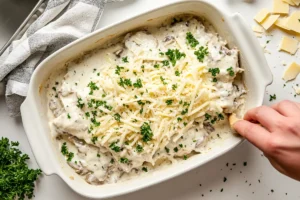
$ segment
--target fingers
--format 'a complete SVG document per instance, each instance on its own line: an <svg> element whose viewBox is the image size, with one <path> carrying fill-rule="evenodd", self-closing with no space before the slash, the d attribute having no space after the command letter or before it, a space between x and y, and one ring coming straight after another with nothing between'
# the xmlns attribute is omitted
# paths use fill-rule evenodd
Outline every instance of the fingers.
<svg viewBox="0 0 300 200"><path fill-rule="evenodd" d="M245 114L244 119L248 121L251 121L258 122L270 131L273 131L278 125L282 120L283 122L284 117L275 110L269 107L265 106L259 106L261 107L254 108L250 110Z"/></svg>
<svg viewBox="0 0 300 200"><path fill-rule="evenodd" d="M236 131L250 142L263 151L267 150L266 149L268 140L269 140L270 134L267 130L259 125L243 120L239 120L241 121L237 121L233 126Z"/></svg>
<svg viewBox="0 0 300 200"><path fill-rule="evenodd" d="M276 111L284 116L289 117L300 117L300 104L286 100L284 101L282 101L276 104L272 105L272 108L276 110Z"/></svg>

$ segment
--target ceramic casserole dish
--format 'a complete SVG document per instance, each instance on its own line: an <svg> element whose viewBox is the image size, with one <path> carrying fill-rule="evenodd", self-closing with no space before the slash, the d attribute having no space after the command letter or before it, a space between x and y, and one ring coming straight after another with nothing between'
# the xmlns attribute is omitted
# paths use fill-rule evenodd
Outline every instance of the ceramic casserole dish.
<svg viewBox="0 0 300 200"><path fill-rule="evenodd" d="M43 90L43 84L49 77L52 71L69 61L79 56L88 51L100 46L107 40L114 38L141 27L161 21L166 17L174 16L178 14L191 14L206 18L216 29L221 36L228 41L229 47L237 47L240 51L240 65L245 71L243 76L247 91L245 110L261 105L263 100L266 86L272 82L272 75L266 61L262 50L256 39L242 18L240 14L228 14L208 2L200 1L184 1L182 2L176 2L156 9L127 20L112 25L99 30L66 46L50 56L41 63L35 71L32 77L27 97L21 107L21 111L24 127L34 154L39 166L46 175L56 174L62 178L74 191L86 197L99 199L111 197L135 191L161 182L176 176L200 166L216 158L232 149L242 142L243 139L233 134L222 142L222 145L218 145L205 154L200 154L193 156L187 160L156 171L150 175L137 178L124 182L97 186L89 184L79 177L63 160L59 150L55 145L55 140L51 137L48 124L47 111L46 96Z"/></svg>

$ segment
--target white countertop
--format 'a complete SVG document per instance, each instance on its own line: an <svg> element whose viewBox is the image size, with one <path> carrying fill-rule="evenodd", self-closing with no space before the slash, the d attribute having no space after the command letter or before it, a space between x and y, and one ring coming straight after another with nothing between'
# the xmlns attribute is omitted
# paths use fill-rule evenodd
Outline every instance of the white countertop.
<svg viewBox="0 0 300 200"><path fill-rule="evenodd" d="M246 141L232 151L205 165L180 176L159 184L137 192L115 198L112 200L146 200L159 199L169 200L182 199L186 200L207 199L220 199L224 200L241 199L247 200L256 199L274 200L291 199L300 199L300 192L299 194L300 183L290 179L278 173L269 163L263 154ZM284 83L281 79L282 73L285 67L282 64L283 59L288 63L292 61L299 61L299 52L293 57L285 53L278 52L277 50L282 32L275 30L271 36L264 37L259 39L261 44L266 44L266 40L270 40L266 47L272 54L265 54L271 69L274 75L274 81L272 85L268 87L265 99L264 104L270 105L268 94L277 94L277 101L287 99L300 101L300 96L294 97L293 85L300 82L300 76L296 81L289 83L283 88ZM173 0L125 0L124 2L111 4L107 5L101 20L99 27L103 27L113 22L136 15L149 9L154 8L172 1ZM75 193L57 176L44 176L39 179L35 190L36 200L81 200L85 199ZM30 165L35 168L39 166L36 164L24 131L22 125L21 119L13 119L9 118L3 96L0 99L0 128L1 126L0 136L5 136L15 141L19 141L21 149L28 154L32 159ZM271 0L254 0L253 3L246 3L241 0L209 0L231 12L241 12L250 26L254 24L253 17L262 7L271 7ZM244 162L248 163L244 167ZM226 182L223 181L226 176Z"/></svg>

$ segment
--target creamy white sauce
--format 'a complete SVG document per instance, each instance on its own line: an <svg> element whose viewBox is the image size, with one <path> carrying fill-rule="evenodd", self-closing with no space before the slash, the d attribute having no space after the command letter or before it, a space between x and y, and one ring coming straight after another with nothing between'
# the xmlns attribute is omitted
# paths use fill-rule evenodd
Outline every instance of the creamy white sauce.
<svg viewBox="0 0 300 200"><path fill-rule="evenodd" d="M238 50L226 48L227 42L221 38L207 22L202 22L188 15L175 24L167 23L160 27L152 27L144 31L127 34L123 41L100 50L96 50L85 56L78 61L71 62L66 69L53 73L48 84L48 108L49 124L51 128L53 137L57 139L59 150L65 144L69 152L73 152L74 156L68 164L90 184L104 184L127 180L133 177L150 172L177 161L186 159L194 153L203 153L209 150L209 143L227 138L231 133L226 115L237 111L244 103L242 96L245 92L242 82L234 78L242 71L238 65ZM162 52L166 52L170 49L177 49L179 45L186 54L185 58L177 60L183 71L185 65L191 66L193 78L204 82L201 86L201 92L196 94L195 101L207 96L210 101L209 107L203 112L199 112L193 123L187 121L185 125L177 117L171 136L161 140L161 144L148 142L142 143L140 135L123 132L116 136L113 129L108 128L116 126L115 112L120 114L122 120L132 117L124 113L119 113L123 109L125 96L119 95L115 88L119 85L109 76L114 76L116 66L127 66L123 59L127 57L129 61L141 59L145 61L141 65L145 67L126 72L129 77L135 77L137 73L142 74L143 70L152 70L154 63L165 61L166 57L157 57ZM146 91L142 88L132 90L138 90L142 92L156 93L165 89L172 90L171 85L155 85ZM209 53L204 58L203 63L196 59L194 53L200 46L207 47ZM91 96L103 104L96 108L97 112L94 123L92 115L93 108L88 106L91 101ZM192 33L193 37L198 41L197 48L190 48L186 38L188 32ZM104 123L108 129L100 136L93 140L96 130L100 130ZM153 138L159 138L159 126L155 127L154 121L152 125ZM200 78L196 75L200 65L204 66L204 76ZM98 88L93 95L89 84L94 81ZM180 115L180 111L174 107L167 115ZM168 77L172 70L172 66L165 69L163 76ZM135 127L135 122L126 122L132 125L131 129L139 131L141 127ZM144 149L142 153L132 146L142 145ZM219 72L214 75L208 69L218 68ZM156 145L166 144L165 146L152 151ZM152 101L147 103L144 107L150 109ZM174 75L168 82L177 81ZM136 82L138 78L132 78L132 83ZM179 85L177 89L186 92ZM235 75L230 75L229 67ZM181 130L185 130L183 134L179 134ZM98 121L102 123L97 126ZM130 140L130 144L125 143Z"/></svg>

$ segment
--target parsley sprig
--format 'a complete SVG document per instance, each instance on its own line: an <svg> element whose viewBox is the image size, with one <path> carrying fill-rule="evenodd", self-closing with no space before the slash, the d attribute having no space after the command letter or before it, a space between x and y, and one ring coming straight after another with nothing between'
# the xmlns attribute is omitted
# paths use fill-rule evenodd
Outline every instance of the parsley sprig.
<svg viewBox="0 0 300 200"><path fill-rule="evenodd" d="M8 138L4 138L2 137L0 141L0 198L4 200L12 200L16 199L23 200L27 197L28 199L32 199L34 196L34 183L38 178L38 176L43 172L39 169L36 170L28 168L26 161L30 159L27 154L23 154L18 148L19 144L18 142L10 142Z"/></svg>
<svg viewBox="0 0 300 200"><path fill-rule="evenodd" d="M193 36L191 32L187 32L186 34L186 38L187 42L190 46L194 48L195 47L199 44L198 40L196 40L194 36Z"/></svg>
<svg viewBox="0 0 300 200"><path fill-rule="evenodd" d="M177 49L168 49L168 50L165 54L169 59L172 64L172 66L175 66L177 61L184 57L186 57L186 54L181 52Z"/></svg>
<svg viewBox="0 0 300 200"><path fill-rule="evenodd" d="M207 46L206 48L203 46L201 46L198 50L193 53L196 55L199 62L203 62L206 55L207 56L209 54Z"/></svg>
<svg viewBox="0 0 300 200"><path fill-rule="evenodd" d="M142 126L140 127L141 135L143 136L142 139L144 142L148 142L148 141L152 140L153 134L153 133L149 124L150 123L144 122Z"/></svg>

